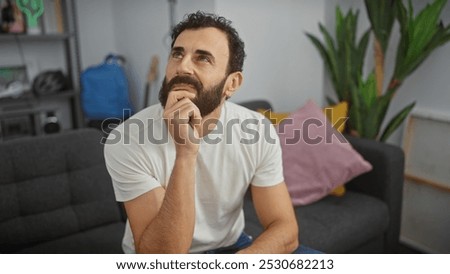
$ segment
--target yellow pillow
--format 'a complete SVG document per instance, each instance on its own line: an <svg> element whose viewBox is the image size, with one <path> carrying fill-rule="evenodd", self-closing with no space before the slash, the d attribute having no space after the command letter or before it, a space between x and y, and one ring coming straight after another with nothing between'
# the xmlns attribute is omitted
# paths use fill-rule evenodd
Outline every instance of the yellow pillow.
<svg viewBox="0 0 450 274"><path fill-rule="evenodd" d="M280 123L290 115L291 114L287 112L283 112L277 113L279 112L273 112L269 110L262 109L258 109L257 111L262 114L268 119L273 123L271 124L277 125Z"/></svg>
<svg viewBox="0 0 450 274"><path fill-rule="evenodd" d="M344 131L345 127L345 119L341 119L347 117L348 110L348 106L347 102L341 102L341 103L331 106L324 108L324 112L327 118L332 125L341 133ZM344 195L346 190L344 185L342 185L337 187L330 192L330 195L336 196L340 197Z"/></svg>
<svg viewBox="0 0 450 274"><path fill-rule="evenodd" d="M335 105L324 108L323 111L330 123L341 133L345 130L345 119L341 119L347 117L348 110L348 106L347 102L342 102ZM280 123L285 119L289 117L290 113L284 112L273 112L269 110L259 109L257 111L262 114L271 121L274 125L278 125ZM330 192L330 195L337 196L339 197L344 195L346 190L344 185L342 185L337 187Z"/></svg>
<svg viewBox="0 0 450 274"><path fill-rule="evenodd" d="M345 186L343 185L341 185L337 187L332 190L329 194L330 195L338 197L342 197L345 194L346 190Z"/></svg>
<svg viewBox="0 0 450 274"><path fill-rule="evenodd" d="M346 118L348 113L348 103L344 101L335 105L326 107L323 110L328 120L335 128L337 130L341 133L345 130L345 122L346 120L341 118Z"/></svg>

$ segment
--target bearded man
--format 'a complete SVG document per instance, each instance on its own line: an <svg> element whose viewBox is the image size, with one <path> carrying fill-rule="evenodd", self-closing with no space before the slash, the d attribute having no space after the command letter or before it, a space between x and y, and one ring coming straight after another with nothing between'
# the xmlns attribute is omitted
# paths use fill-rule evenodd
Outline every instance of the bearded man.
<svg viewBox="0 0 450 274"><path fill-rule="evenodd" d="M159 98L161 103L144 109L120 125L112 132L105 146L106 165L111 176L117 200L124 203L128 219L122 246L126 253L220 253L226 252L249 253L292 253L298 249L298 226L283 177L281 150L275 130L262 115L228 101L239 88L243 80L244 45L237 32L224 17L198 12L189 15L173 29L171 49ZM259 220L265 229L256 239L244 233L243 197L249 188ZM127 141L107 143L118 136Z"/></svg>

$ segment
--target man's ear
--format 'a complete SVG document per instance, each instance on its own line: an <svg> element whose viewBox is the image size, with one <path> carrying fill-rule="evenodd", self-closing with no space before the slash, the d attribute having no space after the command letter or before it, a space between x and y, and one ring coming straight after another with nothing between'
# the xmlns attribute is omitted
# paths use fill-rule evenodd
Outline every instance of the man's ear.
<svg viewBox="0 0 450 274"><path fill-rule="evenodd" d="M242 72L237 71L232 73L228 76L227 82L225 86L224 94L225 94L227 98L229 98L239 89L242 84L243 80L243 76Z"/></svg>

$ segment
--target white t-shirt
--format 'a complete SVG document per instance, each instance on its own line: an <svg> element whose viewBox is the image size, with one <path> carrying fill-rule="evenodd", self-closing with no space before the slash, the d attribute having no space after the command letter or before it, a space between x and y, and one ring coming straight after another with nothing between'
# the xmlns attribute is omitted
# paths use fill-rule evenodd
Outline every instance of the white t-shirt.
<svg viewBox="0 0 450 274"><path fill-rule="evenodd" d="M249 185L265 187L275 185L283 181L281 149L275 129L263 115L230 102L225 102L215 129L201 140L196 166L195 191L195 205L196 215L194 234L190 252L195 253L231 245L235 243L244 229L243 199ZM158 104L145 109L131 117L111 132L105 146L105 158L107 168L111 176L117 201L129 201L159 186L166 188L173 168L175 157L175 149L173 141L162 118L163 108ZM127 221L123 243L124 253L135 253L131 229Z"/></svg>

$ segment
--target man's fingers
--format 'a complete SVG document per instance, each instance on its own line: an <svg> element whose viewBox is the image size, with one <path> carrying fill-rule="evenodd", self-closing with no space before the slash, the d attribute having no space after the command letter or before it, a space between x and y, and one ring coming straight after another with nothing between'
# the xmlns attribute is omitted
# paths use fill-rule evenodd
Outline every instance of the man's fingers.
<svg viewBox="0 0 450 274"><path fill-rule="evenodd" d="M182 99L174 104L175 105L170 106L170 107L166 105L164 112L167 114L171 114L180 109L184 106L187 105L193 105L192 101L191 100L187 98L184 98Z"/></svg>
<svg viewBox="0 0 450 274"><path fill-rule="evenodd" d="M184 90L176 90L178 91L173 91L169 92L168 98L166 104L166 108L168 107L170 108L171 107L181 100L185 98L189 99L191 100L195 98L195 94L191 92Z"/></svg>
<svg viewBox="0 0 450 274"><path fill-rule="evenodd" d="M199 110L197 106L190 101L190 100L186 98L180 101L171 108L165 111L165 117L170 120L174 119L172 123L185 124L189 123L193 126L197 125L201 123L201 115Z"/></svg>
<svg viewBox="0 0 450 274"><path fill-rule="evenodd" d="M164 110L166 116L172 117L177 113L181 113L179 112L185 113L186 111L191 109L196 111L196 113L198 109L197 107L190 99L184 98L171 107Z"/></svg>
<svg viewBox="0 0 450 274"><path fill-rule="evenodd" d="M196 105L195 108L196 109L191 117L190 122L192 126L198 130L201 125L202 117L200 111Z"/></svg>
<svg viewBox="0 0 450 274"><path fill-rule="evenodd" d="M192 101L195 97L194 93L182 90L169 92L168 100L165 107L163 116L167 120L170 132L176 144L194 144L199 145L199 130L202 118L199 109Z"/></svg>

